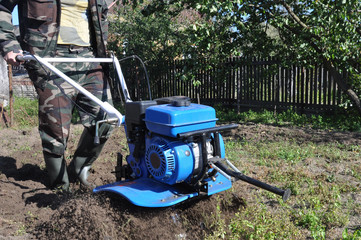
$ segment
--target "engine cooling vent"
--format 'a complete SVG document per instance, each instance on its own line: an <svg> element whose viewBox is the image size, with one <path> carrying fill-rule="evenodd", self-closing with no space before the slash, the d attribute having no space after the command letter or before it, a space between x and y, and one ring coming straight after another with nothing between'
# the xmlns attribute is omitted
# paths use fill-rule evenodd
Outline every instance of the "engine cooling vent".
<svg viewBox="0 0 361 240"><path fill-rule="evenodd" d="M158 145L153 144L149 146L146 152L145 162L148 170L151 174L151 175L157 179L162 179L167 178L171 176L173 171L174 171L175 165L174 155L171 152L169 147L166 143L162 141L163 142L156 144Z"/></svg>

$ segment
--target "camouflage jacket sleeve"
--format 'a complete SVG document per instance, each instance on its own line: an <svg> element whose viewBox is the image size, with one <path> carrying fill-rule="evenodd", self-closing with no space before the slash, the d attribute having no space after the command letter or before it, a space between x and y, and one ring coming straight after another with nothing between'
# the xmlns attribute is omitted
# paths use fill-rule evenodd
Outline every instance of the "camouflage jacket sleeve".
<svg viewBox="0 0 361 240"><path fill-rule="evenodd" d="M108 9L107 2L104 0L105 1L100 1L102 2L101 7L101 23L103 32L103 36L105 44L107 43L108 35L108 18L107 20L108 14Z"/></svg>
<svg viewBox="0 0 361 240"><path fill-rule="evenodd" d="M92 19L92 23L94 28L94 44L96 45L97 53L97 57L105 57L106 55L106 45L108 34L108 23L107 18L108 8L105 0L89 0L90 4L90 14Z"/></svg>
<svg viewBox="0 0 361 240"><path fill-rule="evenodd" d="M9 52L12 51L17 51L21 49L20 45L16 38L15 32L14 31L14 27L12 23L12 12L18 1L16 0L0 0L0 51L3 57L4 56Z"/></svg>

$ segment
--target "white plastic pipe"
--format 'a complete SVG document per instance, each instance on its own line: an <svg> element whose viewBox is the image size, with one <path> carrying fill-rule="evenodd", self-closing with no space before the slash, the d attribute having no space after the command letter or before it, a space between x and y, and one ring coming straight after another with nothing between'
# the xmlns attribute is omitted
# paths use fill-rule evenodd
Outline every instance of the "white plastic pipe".
<svg viewBox="0 0 361 240"><path fill-rule="evenodd" d="M111 63L114 61L113 58L42 58L45 61L51 63L65 63L82 62L99 62ZM25 59L29 58L27 57L30 56L31 58L31 55L25 55L24 58ZM41 57L35 56L38 58L40 58ZM114 58L115 59L116 59L115 55Z"/></svg>

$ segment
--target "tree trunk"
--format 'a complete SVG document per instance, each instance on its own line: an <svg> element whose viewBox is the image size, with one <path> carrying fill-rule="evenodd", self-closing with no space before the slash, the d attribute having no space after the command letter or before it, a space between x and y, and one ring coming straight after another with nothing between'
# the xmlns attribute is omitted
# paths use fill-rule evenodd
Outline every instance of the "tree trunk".
<svg viewBox="0 0 361 240"><path fill-rule="evenodd" d="M353 102L356 108L361 117L361 102L359 97L347 83L340 72L336 70L336 68L332 65L333 64L325 59L324 60L324 64L329 71L340 88L349 96L351 101Z"/></svg>

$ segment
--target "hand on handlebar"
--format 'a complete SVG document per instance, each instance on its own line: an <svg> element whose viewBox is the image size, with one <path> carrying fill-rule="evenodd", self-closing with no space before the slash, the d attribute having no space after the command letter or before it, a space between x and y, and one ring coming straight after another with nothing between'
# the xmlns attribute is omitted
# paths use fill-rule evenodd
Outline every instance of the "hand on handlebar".
<svg viewBox="0 0 361 240"><path fill-rule="evenodd" d="M23 62L23 60L21 60L21 58L23 55L23 53L21 52L17 52L17 53L12 51L10 52L9 52L4 56L4 60L9 64L13 65L14 66L19 66L21 62Z"/></svg>

